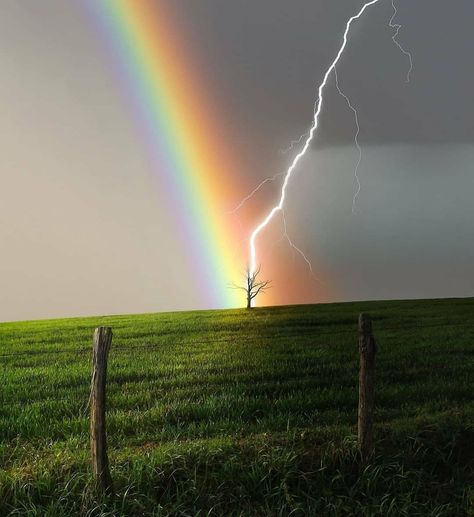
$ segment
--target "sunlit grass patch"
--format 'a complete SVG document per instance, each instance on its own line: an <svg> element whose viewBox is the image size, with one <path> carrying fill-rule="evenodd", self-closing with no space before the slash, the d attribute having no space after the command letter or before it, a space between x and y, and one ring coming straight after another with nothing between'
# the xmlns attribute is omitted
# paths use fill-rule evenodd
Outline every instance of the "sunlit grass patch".
<svg viewBox="0 0 474 517"><path fill-rule="evenodd" d="M470 515L474 481L474 300L436 300L432 301L383 302L144 315L0 324L0 362L2 373L0 416L0 515L121 515L271 515ZM97 325L111 325L114 331L108 374L108 421L109 453L116 494L114 501L96 503L89 466L88 405L92 332ZM359 311L371 313L378 346L376 392L376 455L368 466L361 465L355 438L357 411L358 359L356 322Z"/></svg>

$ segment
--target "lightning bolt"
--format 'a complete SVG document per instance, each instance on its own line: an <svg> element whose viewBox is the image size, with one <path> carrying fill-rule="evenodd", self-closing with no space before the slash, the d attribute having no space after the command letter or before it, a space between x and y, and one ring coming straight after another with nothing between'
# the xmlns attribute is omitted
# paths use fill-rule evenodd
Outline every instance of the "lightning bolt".
<svg viewBox="0 0 474 517"><path fill-rule="evenodd" d="M359 171L362 160L362 149L359 142L360 129L358 113L348 96L341 90L337 69L337 67L334 67L335 83L338 93L344 98L350 110L353 111L356 128L354 139L355 145L358 151L358 160L354 172L354 176L356 184L356 189L353 196L352 207L352 212L354 215L357 199L361 190L361 185L358 173ZM406 82L409 83L411 74L413 70L413 61L412 54L405 49L399 42L397 38L402 27L400 24L395 24L394 20L399 13L395 4L395 0L390 0L393 8L393 14L389 21L389 27L395 31L392 40L402 53L408 57L409 61L409 68L407 73Z"/></svg>
<svg viewBox="0 0 474 517"><path fill-rule="evenodd" d="M271 245L271 250L276 246L283 241L286 241L293 251L293 259L295 252L299 254L307 265L309 272L314 279L321 284L324 285L324 283L314 272L311 262L302 250L297 246L294 243L289 235L288 230L286 216L284 208L281 212L284 231L281 237Z"/></svg>
<svg viewBox="0 0 474 517"><path fill-rule="evenodd" d="M343 41L335 58L325 73L323 80L318 89L317 109L314 113L313 122L304 144L301 150L295 157L285 175L278 204L273 207L263 220L253 231L250 237L249 248L250 246L250 273L254 274L257 269L257 262L256 241L258 236L278 212L282 212L286 197L286 192L288 185L293 173L300 161L305 155L316 133L319 126L319 120L323 105L323 94L331 74L335 69L343 54L348 42L348 36L353 22L359 19L369 7L380 2L380 0L371 0L363 5L359 12L348 20L343 36ZM396 12L391 21L392 24ZM395 43L397 43L396 36Z"/></svg>
<svg viewBox="0 0 474 517"><path fill-rule="evenodd" d="M283 155L287 154L293 150L297 145L301 144L302 141L309 136L309 131L311 130L308 130L308 131L300 136L297 140L293 140L287 148L278 150L280 151L278 152ZM316 100L314 104L313 114L313 116L317 109L318 101L319 100Z"/></svg>
<svg viewBox="0 0 474 517"><path fill-rule="evenodd" d="M279 177L284 175L283 171L265 179L260 183L246 196L240 201L238 205L227 213L230 214L234 214L240 210L262 187L267 183L275 181Z"/></svg>
<svg viewBox="0 0 474 517"><path fill-rule="evenodd" d="M284 229L284 233L283 238L286 239L290 247L294 249L302 258L306 263L311 274L317 281L321 282L320 280L314 273L312 265L310 261L299 247L294 244L288 233L287 223L286 218L285 212L286 211L282 210L282 216Z"/></svg>
<svg viewBox="0 0 474 517"><path fill-rule="evenodd" d="M394 21L398 13L397 8L395 4L395 0L391 0L392 5L393 9L393 15L389 22L389 27L395 31L394 35L393 35L392 39L394 43L404 55L408 57L409 63L409 68L407 74L406 82L409 83L412 71L414 66L413 61L412 54L405 49L400 43L397 38L402 27L400 24L394 23Z"/></svg>
<svg viewBox="0 0 474 517"><path fill-rule="evenodd" d="M355 207L357 199L361 189L361 185L360 180L358 174L359 170L362 160L362 149L359 142L360 129L358 113L354 106L352 104L349 98L342 90L340 86L338 75L336 66L334 67L335 81L336 87L340 95L346 100L347 104L350 109L354 114L354 118L356 126L356 132L354 138L355 144L359 154L357 163L354 172L354 177L356 181L356 189L354 193L352 205L352 213L355 214Z"/></svg>
<svg viewBox="0 0 474 517"><path fill-rule="evenodd" d="M291 141L290 145L287 148L278 150L279 154L284 155L289 153L306 138L309 136L309 131L300 136L299 139Z"/></svg>

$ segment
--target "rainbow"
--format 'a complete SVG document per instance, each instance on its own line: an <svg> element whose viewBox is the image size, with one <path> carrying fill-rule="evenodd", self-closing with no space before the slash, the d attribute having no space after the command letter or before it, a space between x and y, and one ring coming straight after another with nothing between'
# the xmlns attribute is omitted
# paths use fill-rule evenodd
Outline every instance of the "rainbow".
<svg viewBox="0 0 474 517"><path fill-rule="evenodd" d="M237 228L225 215L221 201L237 179L236 162L219 139L218 117L195 64L198 60L183 45L179 37L179 29L169 9L163 0L85 0L86 7L93 15L96 24L105 36L113 52L112 56L120 73L120 83L132 105L140 134L150 152L160 184L164 184L176 225L173 229L183 241L191 268L200 279L203 304L207 307L229 307L242 305L240 292L228 288L229 283L238 281L246 259L236 254Z"/></svg>

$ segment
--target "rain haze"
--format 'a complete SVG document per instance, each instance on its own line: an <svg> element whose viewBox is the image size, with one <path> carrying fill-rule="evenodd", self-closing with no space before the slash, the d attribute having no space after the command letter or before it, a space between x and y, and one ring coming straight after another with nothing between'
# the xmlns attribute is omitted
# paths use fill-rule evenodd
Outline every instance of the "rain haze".
<svg viewBox="0 0 474 517"><path fill-rule="evenodd" d="M390 0L381 0L351 30L350 43L337 68L341 87L358 112L363 157L359 172L361 188L352 211L356 183L353 170L357 161L354 116L330 79L325 95L318 135L290 182L285 210L288 235L312 262L314 277L302 257L283 239L283 220L278 215L259 240L259 260L274 284L268 303L288 304L373 299L472 296L474 291L474 241L472 237L474 178L474 70L472 66L472 0L437 0L397 0L400 44L412 53L414 68L407 83L408 59L393 42L389 21L393 13ZM146 156L103 41L85 3L56 0L3 0L0 5L0 136L0 244L0 319L6 321L33 318L213 308L186 257L186 248L173 230L175 216ZM363 2L324 0L199 0L159 0L169 5L177 21L176 32L185 47L197 57L217 111L225 141L240 160L239 187L218 202L229 211L265 178L285 171L301 144L290 145L309 129L319 83L339 48L346 21L359 10ZM238 246L278 200L281 176L266 185L233 216L223 210L222 218L239 217L243 233L234 237Z"/></svg>

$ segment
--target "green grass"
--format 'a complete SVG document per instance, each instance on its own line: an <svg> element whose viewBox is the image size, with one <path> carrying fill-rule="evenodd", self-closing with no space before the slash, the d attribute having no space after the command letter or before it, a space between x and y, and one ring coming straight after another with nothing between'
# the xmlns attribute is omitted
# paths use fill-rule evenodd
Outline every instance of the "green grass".
<svg viewBox="0 0 474 517"><path fill-rule="evenodd" d="M0 515L190 515L407 515L474 515L474 299L358 303L245 310L192 312L0 324ZM116 497L96 502L89 467L88 436L88 406L92 332L97 325L112 325L114 334L108 369L108 421L109 453ZM376 454L368 466L360 463L355 436L358 392L357 316L362 310L372 314L378 347L376 391Z"/></svg>

